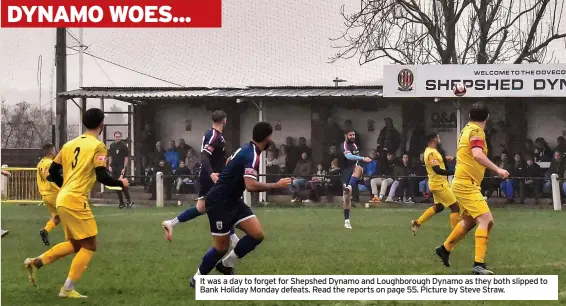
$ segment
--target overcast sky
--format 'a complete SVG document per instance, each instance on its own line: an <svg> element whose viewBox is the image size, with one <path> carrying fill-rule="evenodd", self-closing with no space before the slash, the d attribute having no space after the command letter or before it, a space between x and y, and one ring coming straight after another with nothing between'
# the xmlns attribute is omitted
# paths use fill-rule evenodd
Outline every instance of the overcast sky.
<svg viewBox="0 0 566 306"><path fill-rule="evenodd" d="M344 29L343 20L339 13L343 0L313 1L285 0L260 1L254 0L223 0L223 27L219 29L84 29L84 42L88 47L88 52L123 65L184 86L233 87L256 85L333 85L332 79L339 77L347 80L346 85L360 85L379 84L382 77L382 66L387 62L377 61L360 66L357 59L343 60L331 64L327 61L335 52L329 39L340 35ZM55 29L0 29L0 64L2 71L0 78L0 94L11 103L25 100L31 103L39 103L39 87L37 79L38 57L42 55L41 82L43 92L41 103L46 106L54 95L49 94L55 83L54 66ZM85 55L84 60L84 86L168 86L172 85L112 65ZM68 49L68 90L78 88L78 54ZM551 46L559 55L558 60L566 61L564 42ZM69 46L76 46L77 42L68 34L67 41ZM357 8L357 1L348 1L350 10ZM78 38L78 28L69 30Z"/></svg>

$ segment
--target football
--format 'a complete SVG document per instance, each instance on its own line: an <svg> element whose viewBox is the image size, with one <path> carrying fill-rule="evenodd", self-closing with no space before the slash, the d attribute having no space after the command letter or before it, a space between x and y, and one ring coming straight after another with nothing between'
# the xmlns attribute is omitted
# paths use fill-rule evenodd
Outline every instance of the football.
<svg viewBox="0 0 566 306"><path fill-rule="evenodd" d="M465 95L467 91L466 87L463 83L459 82L454 85L453 91L456 96L461 97Z"/></svg>

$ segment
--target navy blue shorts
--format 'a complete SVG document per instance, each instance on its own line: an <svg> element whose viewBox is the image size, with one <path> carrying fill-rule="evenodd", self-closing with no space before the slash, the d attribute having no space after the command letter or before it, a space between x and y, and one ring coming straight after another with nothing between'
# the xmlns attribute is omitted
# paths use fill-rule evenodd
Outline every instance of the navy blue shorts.
<svg viewBox="0 0 566 306"><path fill-rule="evenodd" d="M218 199L208 197L206 200L208 218L212 235L217 236L222 236L229 235L231 229L236 227L241 222L251 218L256 217L249 206L247 206L241 198L235 199Z"/></svg>
<svg viewBox="0 0 566 306"><path fill-rule="evenodd" d="M199 184L198 199L203 199L205 198L207 194L214 185L214 183L211 178L204 175L199 175Z"/></svg>
<svg viewBox="0 0 566 306"><path fill-rule="evenodd" d="M344 184L348 185L349 183L349 181L354 171L355 167L354 165L354 167L350 167L343 170L341 177L341 183Z"/></svg>

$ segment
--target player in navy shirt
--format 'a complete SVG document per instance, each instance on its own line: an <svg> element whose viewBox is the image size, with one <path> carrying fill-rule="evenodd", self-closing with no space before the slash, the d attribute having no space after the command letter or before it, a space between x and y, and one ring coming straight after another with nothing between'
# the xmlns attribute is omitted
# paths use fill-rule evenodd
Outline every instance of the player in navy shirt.
<svg viewBox="0 0 566 306"><path fill-rule="evenodd" d="M262 183L258 181L259 165L262 151L265 151L271 142L272 126L265 122L258 122L253 129L253 140L236 151L229 159L217 182L208 193L206 199L206 206L211 230L214 240L214 246L204 256L195 276L208 274L215 266L218 271L226 275L233 275L236 261L255 249L262 241L264 237L263 230L259 221L250 208L242 199L244 190L252 192L262 192L274 189L285 189L291 184L291 178L284 178L275 183ZM230 243L229 235L231 229L237 225L247 235L242 237L231 252L223 259L228 251ZM191 286L194 286L194 276L191 280Z"/></svg>
<svg viewBox="0 0 566 306"><path fill-rule="evenodd" d="M205 200L206 195L218 179L218 174L221 173L225 165L225 141L222 133L227 121L227 114L221 110L213 111L212 118L213 123L212 127L204 134L201 146L201 169L199 175L199 192L196 207L192 207L186 210L174 219L164 221L162 224L165 232L165 238L170 241L172 240L173 227L182 222L186 222L206 213ZM238 241L238 237L232 228L231 234L232 244L235 245Z"/></svg>
<svg viewBox="0 0 566 306"><path fill-rule="evenodd" d="M355 130L350 129L345 132L345 140L341 146L341 150L344 159L343 164L342 180L344 192L343 200L344 216L345 220L344 227L348 229L352 229L350 222L351 194L352 192L352 186L356 186L357 182L363 175L363 169L360 163L362 162L369 162L372 160L368 157L361 157L359 154L359 150L355 142Z"/></svg>

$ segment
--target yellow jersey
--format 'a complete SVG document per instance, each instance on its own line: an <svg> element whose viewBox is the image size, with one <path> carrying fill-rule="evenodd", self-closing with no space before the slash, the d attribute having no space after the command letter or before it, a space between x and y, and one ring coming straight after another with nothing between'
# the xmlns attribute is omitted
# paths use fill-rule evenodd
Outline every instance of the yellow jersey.
<svg viewBox="0 0 566 306"><path fill-rule="evenodd" d="M63 170L63 185L61 188L60 194L70 195L79 199L87 199L90 192L96 181L96 177L95 168L100 167L106 167L107 150L104 144L93 135L86 133L66 143L56 157L54 161L62 166Z"/></svg>
<svg viewBox="0 0 566 306"><path fill-rule="evenodd" d="M430 190L436 190L440 189L442 184L448 184L447 176L437 174L432 168L438 165L441 169L446 170L446 165L445 167L444 161L441 155L436 148L428 147L424 150L425 164L428 176L428 182Z"/></svg>
<svg viewBox="0 0 566 306"><path fill-rule="evenodd" d="M485 167L483 166L474 159L472 153L472 148L481 148L486 156L488 152L485 133L482 127L480 127L477 123L469 122L462 130L460 134L457 146L456 167L454 178L454 182L458 181L464 183L467 181L476 184L480 184L483 179L485 171Z"/></svg>
<svg viewBox="0 0 566 306"><path fill-rule="evenodd" d="M59 187L54 183L47 180L47 178L49 175L49 169L54 159L47 157L43 157L39 162L37 166L37 171L36 178L39 192L42 196L46 196L56 194L59 192Z"/></svg>

